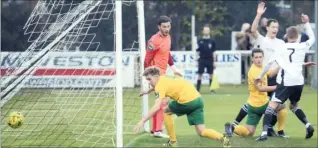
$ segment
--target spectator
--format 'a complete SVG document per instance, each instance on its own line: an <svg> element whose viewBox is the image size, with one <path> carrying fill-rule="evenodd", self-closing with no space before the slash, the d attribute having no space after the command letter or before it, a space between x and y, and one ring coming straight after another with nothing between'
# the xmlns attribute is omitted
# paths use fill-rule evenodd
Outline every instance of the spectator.
<svg viewBox="0 0 318 148"><path fill-rule="evenodd" d="M266 36L267 31L266 28L267 23L268 19L265 17L264 16L261 20L260 27L258 30L261 35Z"/></svg>
<svg viewBox="0 0 318 148"><path fill-rule="evenodd" d="M236 37L237 45L236 49L239 50L252 50L254 45L253 44L253 38L251 32L251 27L249 23L244 23L241 28L241 32L237 33L235 37ZM242 77L244 80L245 76L245 72L247 69L245 67L250 64L250 57L242 57L242 59L241 64L242 62L241 71Z"/></svg>
<svg viewBox="0 0 318 148"><path fill-rule="evenodd" d="M251 37L250 24L248 23L244 23L241 28L241 32L237 33L235 36L237 44L237 45L236 49L239 50L250 50L254 47L253 46L251 39L252 39Z"/></svg>

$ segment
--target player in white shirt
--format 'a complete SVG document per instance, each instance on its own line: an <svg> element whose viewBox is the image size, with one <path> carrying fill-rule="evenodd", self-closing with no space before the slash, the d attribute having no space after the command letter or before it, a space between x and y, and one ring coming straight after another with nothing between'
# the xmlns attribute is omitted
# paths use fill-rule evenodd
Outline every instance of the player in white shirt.
<svg viewBox="0 0 318 148"><path fill-rule="evenodd" d="M290 108L300 121L304 123L306 127L306 134L305 138L308 139L312 137L314 132L314 129L308 121L302 109L298 108L298 103L301 97L303 87L304 83L304 78L302 74L302 68L305 57L306 51L308 51L315 41L315 37L313 31L310 26L308 16L302 14L302 23L305 24L306 34L310 37L306 42L298 43L297 40L300 33L299 29L295 26L289 27L287 30L287 35L288 43L283 44L277 47L277 49L274 54L269 61L269 62L265 67L259 79L255 79L255 83L259 83L272 64L275 62L281 67L276 80L278 84L272 99L267 108L265 114L263 121L263 131L261 135L257 140L259 141L263 141L267 140L267 133L268 127L272 119L272 117L279 105L284 103L288 98L290 101Z"/></svg>
<svg viewBox="0 0 318 148"><path fill-rule="evenodd" d="M252 35L254 38L254 48L258 49L262 49L264 53L264 58L263 62L268 64L269 59L274 52L277 48L274 48L285 43L283 40L276 38L278 32L279 26L279 24L277 20L273 19L268 19L266 28L267 32L265 37L263 36L257 31L258 25L262 16L266 10L265 4L266 3L262 2L258 4L257 13L257 14L252 24L251 31ZM278 136L282 137L285 138L289 138L289 136L285 135L284 131L284 127L287 114L287 110L285 106L283 105L282 105L279 110L279 119L278 117L279 127ZM232 124L234 126L238 125L243 119L247 114L248 110L247 108L247 104L244 104L240 110L239 113ZM277 116L275 116L271 125L269 129L268 134L270 136L277 136L275 132L272 127L276 124L277 120ZM274 77L268 77L268 86L276 86L276 76L272 76ZM273 93L274 92L268 92L268 96L271 97ZM273 69L277 68L277 64L272 66Z"/></svg>
<svg viewBox="0 0 318 148"><path fill-rule="evenodd" d="M284 40L276 38L279 28L279 24L277 20L273 19L268 19L266 28L267 32L265 37L260 34L257 30L259 22L262 16L266 10L265 4L266 3L262 2L258 4L257 13L257 14L252 24L251 31L255 41L254 42L255 47L262 49L264 52L264 63L268 63L269 59L276 49L275 47L285 43ZM276 85L276 76L268 79L268 86L272 86ZM272 96L272 92L268 92L268 96ZM278 66L274 64L272 68L276 68Z"/></svg>

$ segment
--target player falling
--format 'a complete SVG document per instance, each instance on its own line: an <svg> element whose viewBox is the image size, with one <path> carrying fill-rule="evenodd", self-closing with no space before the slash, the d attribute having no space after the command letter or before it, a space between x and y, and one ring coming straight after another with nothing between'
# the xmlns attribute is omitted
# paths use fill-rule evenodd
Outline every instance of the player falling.
<svg viewBox="0 0 318 148"><path fill-rule="evenodd" d="M189 125L194 125L196 131L200 136L222 141L224 147L230 146L229 139L220 133L212 129L206 128L204 124L204 105L203 100L200 94L196 89L192 83L188 81L181 77L160 75L160 70L155 67L150 67L145 70L143 74L149 82L156 94L156 98L155 103L149 111L147 116L143 117L133 130L137 132L143 127L144 123L150 119L160 108L161 104L170 103L164 109L165 113L170 114L170 115L174 113L178 116L187 115ZM174 124L166 124L170 139L166 145L167 146L177 146L177 141L175 133ZM153 91L152 89L146 93ZM169 102L170 99L174 100Z"/></svg>
<svg viewBox="0 0 318 148"><path fill-rule="evenodd" d="M171 38L169 34L169 33L171 26L171 21L169 17L165 16L160 16L157 22L159 31L154 35L151 37L147 44L147 49L145 57L144 66L146 68L150 66L155 66L159 68L160 70L160 74L163 75L166 73L167 65L169 64L174 72L174 74L181 76L181 75L173 64L173 62L172 57L170 53L171 45ZM165 119L169 121L173 122L172 117L168 115L164 115L163 111L164 103L163 105L155 115L153 116L152 127L151 133L156 137L166 138L170 137L165 134L164 134L162 129L163 125L163 120Z"/></svg>
<svg viewBox="0 0 318 148"><path fill-rule="evenodd" d="M267 140L267 130L274 114L276 113L276 109L288 99L290 100L290 108L297 117L306 127L306 134L305 138L308 139L312 137L314 132L314 128L312 126L308 121L304 112L298 106L298 102L300 101L303 88L304 84L304 78L302 74L302 67L304 59L305 59L306 51L308 51L315 41L315 37L309 23L309 19L307 15L302 14L301 19L305 27L306 33L309 37L307 41L302 43L298 43L297 40L300 33L299 29L295 26L289 27L287 30L287 37L288 43L283 44L277 47L277 49L267 65L265 67L261 75L256 81L259 82L264 76L269 67L275 62L281 67L277 79L278 86L268 107L267 107L263 121L263 131L261 135L257 140L259 141L263 141Z"/></svg>

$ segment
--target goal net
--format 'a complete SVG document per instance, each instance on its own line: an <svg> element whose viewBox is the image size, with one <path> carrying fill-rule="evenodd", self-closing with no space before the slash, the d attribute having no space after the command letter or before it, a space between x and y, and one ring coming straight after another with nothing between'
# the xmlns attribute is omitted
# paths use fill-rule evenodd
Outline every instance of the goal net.
<svg viewBox="0 0 318 148"><path fill-rule="evenodd" d="M145 46L139 43L138 30L134 38L127 41L116 40L117 32L116 25L115 0L39 0L24 27L30 46L23 52L1 52L1 59L1 112L2 121L1 132L1 147L105 147L116 146L116 132L121 128L125 142L129 141L129 136L132 132L132 128L142 116L142 112L147 106L138 95L140 91L142 66L142 53L138 46ZM8 115L14 111L21 112L25 118L23 126L17 129L13 129L7 125ZM116 50L122 50L118 48L120 43L126 43L123 46L121 70L116 68ZM122 89L122 111L116 113L116 93ZM122 28L123 33L133 25L137 26L137 10L135 9L135 15L135 22L127 22ZM136 1L121 1L123 9L136 6ZM123 88L116 86L116 77L120 71L122 76L121 80ZM120 113L123 118L123 123L120 127L116 119Z"/></svg>

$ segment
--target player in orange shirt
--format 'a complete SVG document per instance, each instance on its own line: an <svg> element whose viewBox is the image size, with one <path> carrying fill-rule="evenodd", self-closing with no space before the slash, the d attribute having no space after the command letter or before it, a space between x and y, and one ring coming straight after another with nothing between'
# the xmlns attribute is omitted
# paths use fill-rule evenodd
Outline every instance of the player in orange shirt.
<svg viewBox="0 0 318 148"><path fill-rule="evenodd" d="M171 45L171 38L169 34L169 33L171 26L171 21L169 17L165 16L160 16L157 22L159 31L154 35L150 38L147 44L147 49L144 63L144 67L146 68L150 66L155 66L159 68L160 70L160 75L165 75L167 68L168 63L176 76L177 75L181 76L181 75L173 64L173 62L172 57L170 53ZM163 109L163 107L166 105L162 105L160 110L153 116L152 128L151 132L155 137L168 138L168 136L162 132L162 130L164 118L169 118L168 122L172 120L170 116L164 116Z"/></svg>

